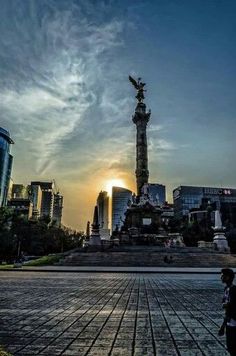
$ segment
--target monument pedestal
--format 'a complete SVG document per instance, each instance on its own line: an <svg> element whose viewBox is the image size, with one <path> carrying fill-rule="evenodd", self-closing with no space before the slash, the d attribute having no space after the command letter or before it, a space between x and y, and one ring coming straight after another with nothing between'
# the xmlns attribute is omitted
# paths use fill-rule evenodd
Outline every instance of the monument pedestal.
<svg viewBox="0 0 236 356"><path fill-rule="evenodd" d="M213 242L215 249L221 252L230 252L230 248L229 248L228 244L224 231L225 228L223 227L219 210L216 210L215 213L215 225L213 228L214 232L215 230L214 235Z"/></svg>
<svg viewBox="0 0 236 356"><path fill-rule="evenodd" d="M100 247L101 245L101 239L99 230L98 215L98 207L96 206L95 205L94 214L92 227L92 231L90 236L89 245L95 247Z"/></svg>
<svg viewBox="0 0 236 356"><path fill-rule="evenodd" d="M90 236L89 245L92 246L99 246L97 247L101 246L101 240L100 235L92 235Z"/></svg>
<svg viewBox="0 0 236 356"><path fill-rule="evenodd" d="M222 232L216 232L214 235L213 241L214 247L217 250L221 252L230 252L230 248L229 248L227 240L224 233Z"/></svg>

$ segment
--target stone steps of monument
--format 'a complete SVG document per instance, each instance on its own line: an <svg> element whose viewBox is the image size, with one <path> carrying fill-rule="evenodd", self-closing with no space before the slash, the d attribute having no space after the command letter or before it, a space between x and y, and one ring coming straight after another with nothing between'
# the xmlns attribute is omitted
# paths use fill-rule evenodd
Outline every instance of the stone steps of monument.
<svg viewBox="0 0 236 356"><path fill-rule="evenodd" d="M209 253L182 253L144 252L140 253L136 252L83 252L81 253L74 253L68 256L62 261L61 265L72 266L120 266L132 267L139 266L160 267L164 266L181 267L236 267L236 255L213 253L207 254ZM173 261L170 265L164 262L164 256L172 256Z"/></svg>
<svg viewBox="0 0 236 356"><path fill-rule="evenodd" d="M113 253L116 252L133 252L131 253L138 252L143 253L145 249L145 253L148 252L158 252L173 253L177 252L178 253L194 253L199 254L203 253L214 254L219 254L221 253L217 251L212 249L207 248L191 247L174 247L154 246L149 246L135 245L131 246L127 245L128 246L120 246L116 247L109 251Z"/></svg>

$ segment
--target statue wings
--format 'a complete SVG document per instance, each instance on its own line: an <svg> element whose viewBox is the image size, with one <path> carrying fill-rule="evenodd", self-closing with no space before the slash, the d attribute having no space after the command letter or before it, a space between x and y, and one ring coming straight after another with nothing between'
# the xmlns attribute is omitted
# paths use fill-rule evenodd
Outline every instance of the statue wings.
<svg viewBox="0 0 236 356"><path fill-rule="evenodd" d="M139 90L139 86L136 80L134 79L130 76L129 75L129 80L135 88L135 89Z"/></svg>

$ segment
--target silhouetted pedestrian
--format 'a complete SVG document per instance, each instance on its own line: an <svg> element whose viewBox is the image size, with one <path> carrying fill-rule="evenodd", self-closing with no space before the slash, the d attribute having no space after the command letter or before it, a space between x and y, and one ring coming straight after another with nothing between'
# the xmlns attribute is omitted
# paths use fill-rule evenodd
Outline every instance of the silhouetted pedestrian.
<svg viewBox="0 0 236 356"><path fill-rule="evenodd" d="M233 270L228 268L226 268L221 270L221 277L222 283L227 284L224 290L223 303L223 307L225 310L225 315L224 320L220 329L218 333L220 337L223 336L226 329L226 340L227 348L231 356L236 356L236 286L232 284L235 276Z"/></svg>

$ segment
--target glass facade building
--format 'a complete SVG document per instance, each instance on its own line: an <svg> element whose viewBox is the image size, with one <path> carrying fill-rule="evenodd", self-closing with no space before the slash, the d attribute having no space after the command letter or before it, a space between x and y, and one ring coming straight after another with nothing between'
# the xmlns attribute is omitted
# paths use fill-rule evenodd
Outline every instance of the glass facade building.
<svg viewBox="0 0 236 356"><path fill-rule="evenodd" d="M118 227L119 231L120 229L123 224L125 217L125 212L126 212L129 201L131 201L132 197L132 192L129 190L124 188L118 187L112 187L112 231L115 231Z"/></svg>
<svg viewBox="0 0 236 356"><path fill-rule="evenodd" d="M164 185L155 183L148 183L148 192L152 199L154 203L161 206L165 204L166 200L166 188Z"/></svg>
<svg viewBox="0 0 236 356"><path fill-rule="evenodd" d="M9 132L4 129L0 127L0 207L5 206L7 203L7 199L9 186L11 175L13 157L10 153L10 145L14 143L10 136Z"/></svg>
<svg viewBox="0 0 236 356"><path fill-rule="evenodd" d="M236 226L236 189L230 188L201 187L191 186L179 186L178 188L174 189L173 194L174 210L174 214L176 218L181 219L186 216L192 211L200 210L205 211L209 203L214 210L219 210L221 213L223 222L228 222Z"/></svg>

